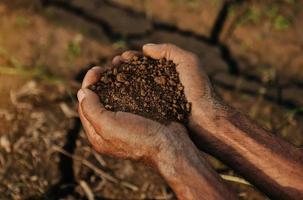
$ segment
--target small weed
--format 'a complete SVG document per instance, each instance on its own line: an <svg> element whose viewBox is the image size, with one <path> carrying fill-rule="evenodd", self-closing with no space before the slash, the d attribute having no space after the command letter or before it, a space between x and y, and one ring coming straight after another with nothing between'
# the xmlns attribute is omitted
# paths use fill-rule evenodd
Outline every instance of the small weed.
<svg viewBox="0 0 303 200"><path fill-rule="evenodd" d="M277 16L279 11L279 7L276 5L275 5L271 6L271 7L267 9L266 14L266 15L269 19L273 19L277 17L275 16Z"/></svg>
<svg viewBox="0 0 303 200"><path fill-rule="evenodd" d="M254 8L254 7L250 9L248 15L249 20L256 24L258 24L260 22L261 16L262 15L260 9L258 8Z"/></svg>
<svg viewBox="0 0 303 200"><path fill-rule="evenodd" d="M251 7L253 8L249 8L243 17L238 21L238 25L243 25L248 23L252 23L257 24L261 21L262 13L260 9L255 7Z"/></svg>
<svg viewBox="0 0 303 200"><path fill-rule="evenodd" d="M122 49L126 48L126 41L123 39L119 39L121 40L117 40L117 41L113 43L113 47L116 49Z"/></svg>
<svg viewBox="0 0 303 200"><path fill-rule="evenodd" d="M233 4L229 7L228 12L228 13L230 16L234 16L239 8L239 4Z"/></svg>
<svg viewBox="0 0 303 200"><path fill-rule="evenodd" d="M81 47L81 43L83 39L82 35L80 34L79 34L75 36L74 39L69 42L67 47L68 49L68 53L73 57L79 57L81 55L82 51Z"/></svg>
<svg viewBox="0 0 303 200"><path fill-rule="evenodd" d="M269 7L262 9L261 9L257 7L252 7L247 10L243 17L238 20L238 25L243 25L248 23L252 23L256 25L258 25L261 21L266 20L264 21L269 21L273 28L277 30L285 30L289 28L292 24L292 21L288 18L282 14L280 13L281 9L278 5L270 5Z"/></svg>
<svg viewBox="0 0 303 200"><path fill-rule="evenodd" d="M7 66L0 66L0 75L15 75L23 77L36 78L48 82L46 83L55 84L59 84L64 82L65 80L62 78L51 74L45 70L40 67L36 67L32 69L18 68L11 67Z"/></svg>
<svg viewBox="0 0 303 200"><path fill-rule="evenodd" d="M221 0L208 0L212 3L210 4L217 5L223 1Z"/></svg>
<svg viewBox="0 0 303 200"><path fill-rule="evenodd" d="M26 17L22 16L17 16L15 22L17 26L21 27L25 27L29 25L30 23L30 22Z"/></svg>
<svg viewBox="0 0 303 200"><path fill-rule="evenodd" d="M79 44L74 42L75 41L70 41L68 44L68 50L71 55L75 57L76 57L80 56L81 52L81 48Z"/></svg>
<svg viewBox="0 0 303 200"><path fill-rule="evenodd" d="M7 51L7 50L3 48L0 45L0 57L2 57L9 63L14 67L17 68L21 68L22 66L21 62L15 57L10 55Z"/></svg>
<svg viewBox="0 0 303 200"><path fill-rule="evenodd" d="M296 0L284 0L284 2L288 4L293 5L296 3Z"/></svg>
<svg viewBox="0 0 303 200"><path fill-rule="evenodd" d="M0 65L0 75L18 75L16 76L35 78L39 79L44 80L50 83L57 83L62 82L62 78L56 76L48 72L43 66L37 65L33 67L26 67L14 57L9 55L9 54L5 49L0 47L0 57L2 57L7 60L8 66L6 66Z"/></svg>
<svg viewBox="0 0 303 200"><path fill-rule="evenodd" d="M279 15L275 18L274 23L274 28L277 30L283 30L288 29L291 25L291 21L289 20L285 17L281 15Z"/></svg>

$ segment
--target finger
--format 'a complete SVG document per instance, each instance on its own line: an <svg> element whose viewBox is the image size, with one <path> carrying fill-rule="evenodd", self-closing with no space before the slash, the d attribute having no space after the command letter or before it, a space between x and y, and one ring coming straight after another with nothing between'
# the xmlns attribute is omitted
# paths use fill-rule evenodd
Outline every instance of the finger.
<svg viewBox="0 0 303 200"><path fill-rule="evenodd" d="M104 138L103 140L102 135L97 134L97 133L94 128L90 123L85 117L81 108L81 106L79 106L78 109L80 119L87 137L89 142L91 143L94 149L98 152L102 152L102 149L104 149L105 143Z"/></svg>
<svg viewBox="0 0 303 200"><path fill-rule="evenodd" d="M192 100L199 100L200 96L205 94L198 95L195 88L200 85L205 85L205 81L209 81L204 71L200 64L198 57L192 53L187 51L183 50L176 46L171 44L147 44L143 46L143 53L146 55L156 59L166 58L168 60L172 60L176 65L176 71L178 72L180 81L184 86L184 92L187 98Z"/></svg>
<svg viewBox="0 0 303 200"><path fill-rule="evenodd" d="M96 131L92 125L85 117L82 110L80 104L78 107L78 111L81 122L84 129L87 134L91 133L92 132L96 133Z"/></svg>
<svg viewBox="0 0 303 200"><path fill-rule="evenodd" d="M95 132L86 132L87 138L90 143L95 150L100 153L103 153L106 145L106 143L100 135Z"/></svg>
<svg viewBox="0 0 303 200"><path fill-rule="evenodd" d="M170 60L171 60L176 64L182 63L184 60L188 60L193 54L182 49L172 44L166 44L168 43L164 44L145 44L143 47L143 51L144 55L146 55L155 59L167 58L165 59Z"/></svg>
<svg viewBox="0 0 303 200"><path fill-rule="evenodd" d="M124 61L125 60L130 60L135 56L142 56L143 55L142 52L131 50L127 51L126 51L121 55Z"/></svg>
<svg viewBox="0 0 303 200"><path fill-rule="evenodd" d="M104 107L101 103L97 94L92 91L88 89L80 89L77 95L81 109L82 112L84 116L92 125L95 129L98 134L104 134L102 130L109 127L115 127L114 120L114 114L116 113L106 110Z"/></svg>
<svg viewBox="0 0 303 200"><path fill-rule="evenodd" d="M130 50L129 51L125 51L120 57L120 55L116 56L112 59L112 62L113 66L118 66L122 64L124 62L130 60L135 56L141 56L143 55L142 52Z"/></svg>
<svg viewBox="0 0 303 200"><path fill-rule="evenodd" d="M112 60L112 64L113 66L117 66L121 65L122 62L123 64L123 60L122 56L118 55L119 56L115 56Z"/></svg>
<svg viewBox="0 0 303 200"><path fill-rule="evenodd" d="M101 74L105 71L106 71L107 68L103 67L96 66L92 68L91 68L86 74L84 78L82 83L82 87L80 88L87 88L88 86L93 84L97 82L100 78Z"/></svg>

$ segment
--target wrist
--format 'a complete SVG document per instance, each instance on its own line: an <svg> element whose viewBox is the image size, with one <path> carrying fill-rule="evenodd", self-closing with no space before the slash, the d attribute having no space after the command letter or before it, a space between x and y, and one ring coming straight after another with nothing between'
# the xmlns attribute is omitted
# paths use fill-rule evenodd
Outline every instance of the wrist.
<svg viewBox="0 0 303 200"><path fill-rule="evenodd" d="M233 195L221 182L219 177L212 169L189 138L187 142L184 137L183 143L179 144L179 148L172 148L168 149L165 155L163 154L164 157L160 158L157 163L157 167L158 171L174 191L178 198L179 199L205 199L209 200L216 199L226 199L225 196L229 199L235 199Z"/></svg>
<svg viewBox="0 0 303 200"><path fill-rule="evenodd" d="M197 126L208 131L216 131L212 129L214 129L218 128L218 120L226 117L230 114L234 112L235 110L231 107L215 93L213 92L210 99L207 99L203 98L203 100L197 101L196 102L198 103L193 103L192 108L191 114L189 120L189 127L194 131L196 131L192 129Z"/></svg>
<svg viewBox="0 0 303 200"><path fill-rule="evenodd" d="M194 160L195 160L199 158L199 156L195 154L194 156L189 152L193 152L190 147L184 147L184 149L183 150L177 149L172 149L172 148L162 157L158 160L157 165L156 167L158 171L170 186L173 187L188 178L185 174L187 169L187 166L191 165L193 159Z"/></svg>
<svg viewBox="0 0 303 200"><path fill-rule="evenodd" d="M165 142L161 147L158 154L155 156L154 161L155 166L159 172L161 174L165 177L167 177L174 176L177 170L180 166L180 163L188 156L190 152L194 152L194 150L192 150L196 147L194 145L191 141L186 130L182 125L169 129L169 132L165 133L166 137L165 138Z"/></svg>

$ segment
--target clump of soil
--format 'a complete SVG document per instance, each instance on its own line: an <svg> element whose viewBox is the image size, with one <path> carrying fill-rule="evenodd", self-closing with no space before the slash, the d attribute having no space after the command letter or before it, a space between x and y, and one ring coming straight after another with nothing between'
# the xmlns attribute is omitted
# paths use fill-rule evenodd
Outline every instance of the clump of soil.
<svg viewBox="0 0 303 200"><path fill-rule="evenodd" d="M97 93L106 109L113 111L122 111L134 113L163 123L167 123L171 121L176 121L186 123L191 109L191 104L186 99L184 93L184 88L179 79L175 64L171 61L167 61L166 59L155 60L145 56L139 57L134 56L131 61L125 62L118 66L115 66L111 69L103 73L99 81L89 87Z"/></svg>

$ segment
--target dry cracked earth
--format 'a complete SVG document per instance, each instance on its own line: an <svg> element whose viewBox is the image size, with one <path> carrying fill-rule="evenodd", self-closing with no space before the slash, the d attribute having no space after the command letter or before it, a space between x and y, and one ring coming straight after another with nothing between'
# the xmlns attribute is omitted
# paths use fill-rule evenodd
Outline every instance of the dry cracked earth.
<svg viewBox="0 0 303 200"><path fill-rule="evenodd" d="M218 92L225 101L242 111L247 112L250 116L272 132L297 146L303 146L303 54L303 36L301 27L303 22L302 2L294 0L276 1L207 0L203 1L193 0L144 1L138 0L90 0L5 0L0 2L0 169L0 199L175 199L174 194L157 173L146 166L127 160L121 160L97 154L92 149L88 143L77 115L75 94L86 71L93 65L108 65L112 57L128 49L140 49L143 43L152 42L157 43L170 42L192 51L198 55ZM252 200L269 199L253 187L234 181L226 180L226 184L237 193L241 199ZM228 177L239 177L236 173L213 157L207 156L217 172Z"/></svg>

